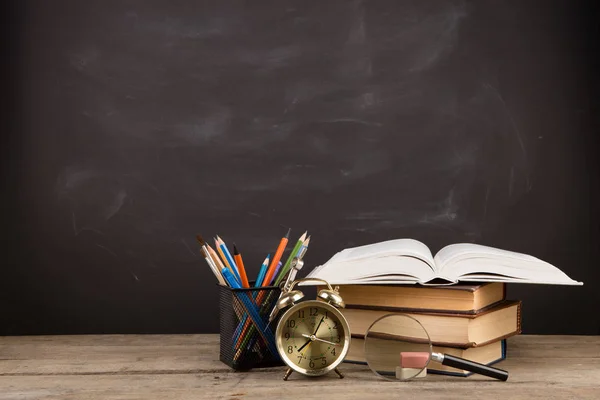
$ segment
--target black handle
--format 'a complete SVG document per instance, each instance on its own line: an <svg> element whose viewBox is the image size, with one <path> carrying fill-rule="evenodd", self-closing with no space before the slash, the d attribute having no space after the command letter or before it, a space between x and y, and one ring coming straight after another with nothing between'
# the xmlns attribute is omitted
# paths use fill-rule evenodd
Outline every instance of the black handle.
<svg viewBox="0 0 600 400"><path fill-rule="evenodd" d="M490 377L504 381L508 380L508 372L504 370L492 367L461 358L450 355L444 354L444 359L442 364L456 368L472 372Z"/></svg>

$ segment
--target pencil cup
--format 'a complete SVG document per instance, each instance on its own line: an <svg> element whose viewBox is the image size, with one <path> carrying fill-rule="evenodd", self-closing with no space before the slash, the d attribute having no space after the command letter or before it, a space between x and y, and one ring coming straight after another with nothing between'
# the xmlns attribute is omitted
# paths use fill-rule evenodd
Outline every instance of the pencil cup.
<svg viewBox="0 0 600 400"><path fill-rule="evenodd" d="M255 368L264 368L284 365L276 350L274 334L278 322L278 318L268 324L268 318L281 292L279 287L244 288L236 289L219 285L220 317L220 360L235 370L245 371Z"/></svg>

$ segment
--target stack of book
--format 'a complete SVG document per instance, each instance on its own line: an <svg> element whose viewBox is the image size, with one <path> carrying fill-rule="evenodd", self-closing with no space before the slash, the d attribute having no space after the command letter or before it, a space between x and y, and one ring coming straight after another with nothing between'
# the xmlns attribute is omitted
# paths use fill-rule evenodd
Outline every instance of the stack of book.
<svg viewBox="0 0 600 400"><path fill-rule="evenodd" d="M424 243L413 239L396 239L343 250L334 255L328 262L313 269L306 277L326 280L330 285L340 285L340 293L347 305L343 312L349 324L352 336L351 347L346 358L349 362L365 363L364 344L365 333L374 321L391 312L408 314L419 321L428 333L433 345L433 351L452 355L486 364L492 364L506 357L506 338L521 333L521 302L506 300L505 282L570 285L582 285L553 265L529 255L471 243L452 244L444 247L434 255ZM465 376L467 372L431 362L427 371Z"/></svg>
<svg viewBox="0 0 600 400"><path fill-rule="evenodd" d="M345 362L365 364L364 343L365 334L370 325L381 317L392 312L410 315L421 323L428 333L433 345L433 351L452 355L489 365L496 363L506 358L506 338L521 333L521 302L505 300L506 289L504 283L487 283L483 284L461 284L449 286L385 285L340 285L340 293L346 303L346 308L341 310L348 321L352 336L351 345ZM470 372L450 367L431 361L428 367L428 372L460 376L468 376Z"/></svg>

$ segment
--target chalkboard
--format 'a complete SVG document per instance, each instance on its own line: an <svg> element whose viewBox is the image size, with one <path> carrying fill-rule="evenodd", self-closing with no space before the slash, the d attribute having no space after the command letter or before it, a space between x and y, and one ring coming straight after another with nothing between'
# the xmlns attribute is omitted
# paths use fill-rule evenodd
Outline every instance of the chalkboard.
<svg viewBox="0 0 600 400"><path fill-rule="evenodd" d="M600 303L600 295L593 288L598 274L598 231L596 158L598 149L591 142L595 120L592 113L594 64L585 26L594 22L583 2L557 1L542 9L535 1L119 1L22 1L14 13L19 22L11 26L13 121L4 187L6 258L2 282L4 323L0 324L0 334L139 332L214 332L218 331L217 283L199 254L194 235L221 236L230 244L236 242L253 277L267 253L273 253L281 235L290 227L294 239L307 229L312 236L304 274L343 248L406 236L424 241L433 251L455 242L474 242L532 254L556 265L585 287L509 286L509 297L522 299L524 332L600 334L600 319L589 315Z"/></svg>

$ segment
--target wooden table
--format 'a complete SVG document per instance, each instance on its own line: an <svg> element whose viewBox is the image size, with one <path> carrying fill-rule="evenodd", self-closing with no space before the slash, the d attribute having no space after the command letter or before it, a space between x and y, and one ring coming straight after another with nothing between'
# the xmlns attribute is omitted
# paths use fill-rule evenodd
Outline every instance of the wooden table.
<svg viewBox="0 0 600 400"><path fill-rule="evenodd" d="M232 371L218 360L219 335L99 335L95 336L60 336L0 337L0 400L59 399L142 399L146 400L284 398L309 399L366 399L409 398L428 399L432 398L455 399L544 399L575 398L600 399L600 336L518 336L508 340L508 359L498 365L511 373L508 382L493 381L483 377L461 378L429 375L426 380L407 382L389 382L379 379L363 366L341 364L346 379L339 379L333 374L317 379L309 379L293 373L288 382L282 381L283 367L240 373Z"/></svg>

